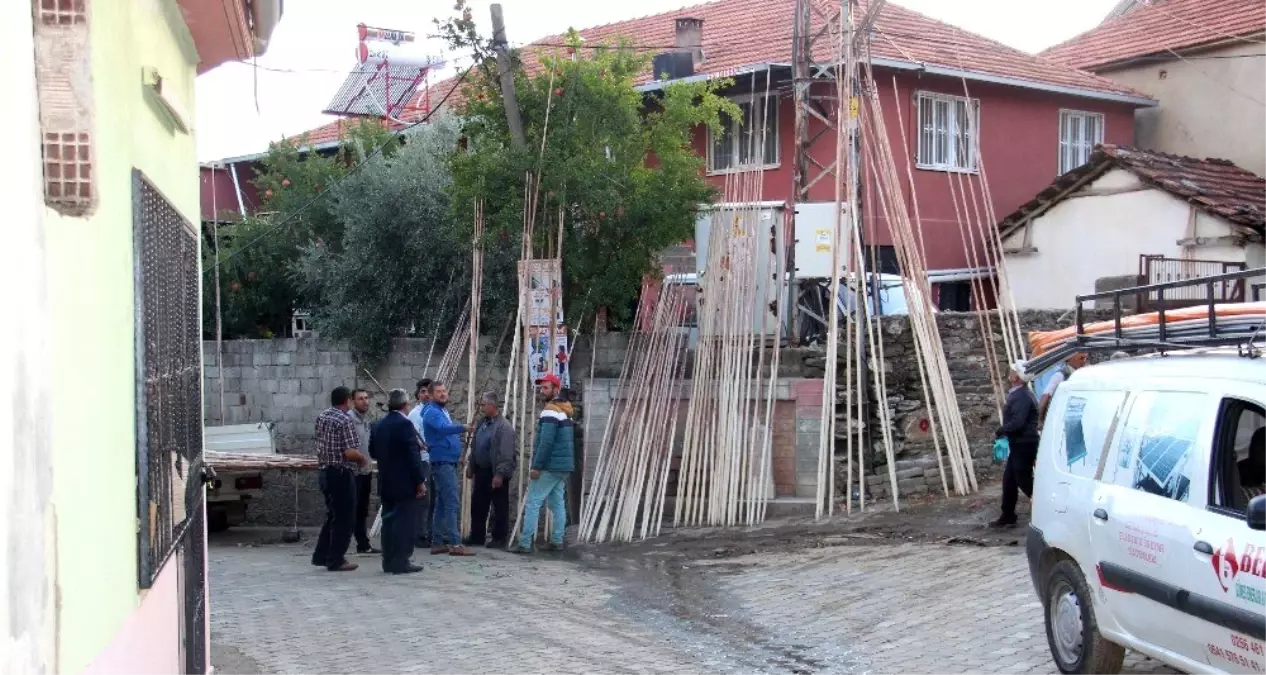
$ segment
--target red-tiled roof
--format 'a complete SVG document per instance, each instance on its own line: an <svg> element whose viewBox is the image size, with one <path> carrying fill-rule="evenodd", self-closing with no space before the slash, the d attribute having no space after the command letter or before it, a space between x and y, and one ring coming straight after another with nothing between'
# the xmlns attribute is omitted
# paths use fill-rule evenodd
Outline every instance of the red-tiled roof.
<svg viewBox="0 0 1266 675"><path fill-rule="evenodd" d="M792 64L793 0L717 0L687 8L579 30L587 45L610 44L623 37L631 40L638 49L659 53L673 48L676 18L702 18L704 62L695 70L699 74L723 76L756 64ZM979 73L1053 87L1077 89L1091 93L1146 98L1142 95L1111 80L1064 66L965 31L889 2L878 17L872 42L873 57ZM539 55L563 50L563 34L545 37L521 49L525 69L532 73L540 70ZM332 123L311 132L314 143L338 138L338 128ZM815 58L821 61L834 60L829 40L819 40L815 47ZM453 79L431 85L431 100L436 103L451 88ZM816 0L826 14L839 9L838 0ZM400 116L407 121L419 117L419 113ZM864 12L871 0L860 0ZM650 81L650 69L640 80ZM461 98L458 91L449 104Z"/></svg>
<svg viewBox="0 0 1266 675"><path fill-rule="evenodd" d="M1127 13L1108 19L1095 28L1072 39L1041 52L1040 56L1075 68L1094 69L1147 55L1168 54L1168 50L1180 50L1223 42L1230 44L1243 42L1234 38L1266 32L1266 4L1259 0L1153 0L1146 4L1141 3Z"/></svg>
<svg viewBox="0 0 1266 675"><path fill-rule="evenodd" d="M1098 146L1086 164L1059 177L1033 199L1002 220L998 226L1005 231L1012 229L1027 218L1040 214L1074 192L1077 185L1085 185L1104 172L1114 168L1125 169L1136 175L1146 184L1169 193L1212 215L1219 217L1260 235L1266 227L1266 179L1223 159L1200 159L1113 145Z"/></svg>

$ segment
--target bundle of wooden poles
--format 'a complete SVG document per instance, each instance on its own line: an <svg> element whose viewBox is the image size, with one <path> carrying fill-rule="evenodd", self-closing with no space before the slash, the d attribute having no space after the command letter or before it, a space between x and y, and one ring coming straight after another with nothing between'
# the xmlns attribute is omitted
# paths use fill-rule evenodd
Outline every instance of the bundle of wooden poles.
<svg viewBox="0 0 1266 675"><path fill-rule="evenodd" d="M759 160L743 164L743 170L726 176L723 203L712 208L705 270L701 276L698 312L698 333L676 490L674 524L720 526L756 524L764 519L768 499L772 498L771 421L777 382L782 293L777 292L785 273L776 240L781 236L780 223L763 220L759 202L763 186L764 124L758 125L762 132L749 134L747 156ZM764 106L771 106L766 80ZM757 113L768 117L768 108Z"/></svg>
<svg viewBox="0 0 1266 675"><path fill-rule="evenodd" d="M480 392L476 390L483 280L483 248L484 224L482 200L477 200L474 205L474 220L472 240L471 294L468 326L467 330L469 347L468 362L467 397L468 406L466 424L474 425ZM460 534L463 539L469 534L471 523L471 502L473 487L472 481L461 478ZM468 433L463 466L471 466L470 461L473 448L473 433Z"/></svg>
<svg viewBox="0 0 1266 675"><path fill-rule="evenodd" d="M659 534L669 475L672 464L685 353L689 335L681 328L690 300L681 286L643 284L635 331L631 337L610 417L604 432L591 487L582 505L578 537L580 541L627 541ZM647 302L654 302L649 328L641 330Z"/></svg>

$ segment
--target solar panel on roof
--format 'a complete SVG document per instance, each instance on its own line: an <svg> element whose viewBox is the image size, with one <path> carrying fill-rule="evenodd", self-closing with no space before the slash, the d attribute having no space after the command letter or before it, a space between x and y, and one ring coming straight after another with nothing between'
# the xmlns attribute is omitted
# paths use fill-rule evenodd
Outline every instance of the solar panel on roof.
<svg viewBox="0 0 1266 675"><path fill-rule="evenodd" d="M351 116L384 117L398 117L411 100L424 80L426 69L415 66L389 66L371 62L358 65L347 77L323 112L327 114Z"/></svg>

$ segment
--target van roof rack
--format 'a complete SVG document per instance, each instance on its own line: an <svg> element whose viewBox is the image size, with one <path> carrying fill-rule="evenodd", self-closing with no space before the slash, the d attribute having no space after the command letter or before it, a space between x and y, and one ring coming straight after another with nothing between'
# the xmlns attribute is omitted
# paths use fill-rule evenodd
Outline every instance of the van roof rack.
<svg viewBox="0 0 1266 675"><path fill-rule="evenodd" d="M1228 273L1133 287L1076 296L1075 325L1070 329L1052 332L1051 345L1028 361L1026 371L1040 373L1078 352L1097 352L1130 349L1155 349L1162 352L1203 347L1238 346L1240 356L1257 357L1261 351L1260 342L1266 338L1266 302L1245 302L1248 280L1266 276L1266 266ZM1111 300L1112 319L1086 325L1083 305L1088 301ZM1155 306L1157 311L1129 316L1124 313L1122 300L1133 296L1139 306Z"/></svg>

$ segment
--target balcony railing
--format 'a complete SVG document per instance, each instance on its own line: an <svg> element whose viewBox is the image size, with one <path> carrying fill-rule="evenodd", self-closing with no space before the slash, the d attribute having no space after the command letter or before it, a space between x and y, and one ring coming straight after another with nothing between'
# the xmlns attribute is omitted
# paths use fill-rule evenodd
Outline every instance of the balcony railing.
<svg viewBox="0 0 1266 675"><path fill-rule="evenodd" d="M1247 269L1247 263L1174 258L1146 254L1140 255L1139 264L1140 285L1147 286L1187 281L1229 274ZM1163 294L1164 308L1173 309L1210 303L1209 288L1205 285L1175 286ZM1213 296L1212 301L1216 303L1244 302L1246 298L1246 279L1240 278L1215 282L1212 287ZM1160 296L1156 291L1140 296L1140 312L1155 311L1160 308Z"/></svg>

